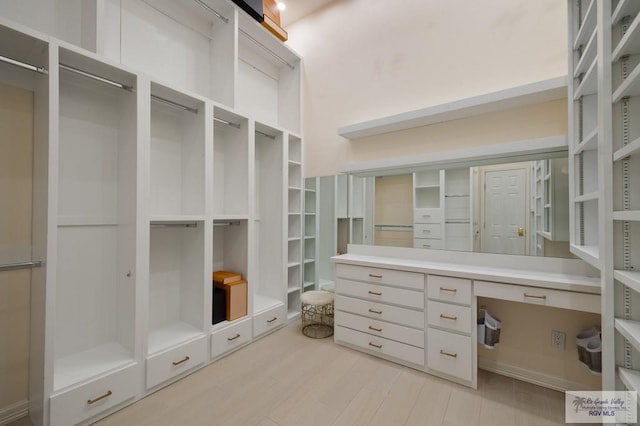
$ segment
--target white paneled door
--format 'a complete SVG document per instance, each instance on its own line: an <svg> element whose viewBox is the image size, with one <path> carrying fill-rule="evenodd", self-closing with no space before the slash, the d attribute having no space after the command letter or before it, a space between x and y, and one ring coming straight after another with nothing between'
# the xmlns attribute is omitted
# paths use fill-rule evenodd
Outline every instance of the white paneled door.
<svg viewBox="0 0 640 426"><path fill-rule="evenodd" d="M482 244L482 252L505 254L517 254L522 255L526 254L527 230L526 185L526 167L517 169L489 171L485 172L484 220Z"/></svg>

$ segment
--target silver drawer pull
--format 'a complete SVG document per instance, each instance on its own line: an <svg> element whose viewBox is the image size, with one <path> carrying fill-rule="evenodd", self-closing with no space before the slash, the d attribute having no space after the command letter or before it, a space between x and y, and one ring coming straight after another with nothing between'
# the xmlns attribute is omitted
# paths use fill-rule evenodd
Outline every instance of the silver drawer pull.
<svg viewBox="0 0 640 426"><path fill-rule="evenodd" d="M545 299L546 299L546 295L532 295L525 293L524 292L524 297L527 298Z"/></svg>
<svg viewBox="0 0 640 426"><path fill-rule="evenodd" d="M227 338L228 341L233 341L239 338L240 336L240 335L238 332L235 336Z"/></svg>
<svg viewBox="0 0 640 426"><path fill-rule="evenodd" d="M382 278L382 275L369 274L370 279L371 278L380 279Z"/></svg>
<svg viewBox="0 0 640 426"><path fill-rule="evenodd" d="M371 342L369 342L369 346L371 346L379 349L382 348L382 345L378 345Z"/></svg>
<svg viewBox="0 0 640 426"><path fill-rule="evenodd" d="M440 350L440 354L443 355L454 358L457 358L457 353L453 353L442 350Z"/></svg>
<svg viewBox="0 0 640 426"><path fill-rule="evenodd" d="M371 309L367 310L371 313L378 314L382 314L382 311L378 311Z"/></svg>
<svg viewBox="0 0 640 426"><path fill-rule="evenodd" d="M432 230L425 229L424 228L423 233L430 233L431 231Z"/></svg>
<svg viewBox="0 0 640 426"><path fill-rule="evenodd" d="M270 320L265 321L268 323L272 323L277 320L277 316L276 318L275 316Z"/></svg>
<svg viewBox="0 0 640 426"><path fill-rule="evenodd" d="M185 356L182 360L172 362L173 365L176 366L180 365L190 360L190 358L189 356Z"/></svg>
<svg viewBox="0 0 640 426"><path fill-rule="evenodd" d="M423 248L430 248L431 246L432 245L423 244Z"/></svg>
<svg viewBox="0 0 640 426"><path fill-rule="evenodd" d="M86 402L90 405L102 400L112 395L113 394L111 390L108 390L106 393L94 399L90 399Z"/></svg>
<svg viewBox="0 0 640 426"><path fill-rule="evenodd" d="M381 332L382 330L382 328L378 328L371 326L367 327L371 330L378 332Z"/></svg>
<svg viewBox="0 0 640 426"><path fill-rule="evenodd" d="M444 314L440 314L440 318L450 320L456 321L457 320L457 316L449 316Z"/></svg>
<svg viewBox="0 0 640 426"><path fill-rule="evenodd" d="M429 218L432 216L429 214L423 214L423 217L425 218Z"/></svg>
<svg viewBox="0 0 640 426"><path fill-rule="evenodd" d="M440 290L443 291L455 293L457 292L457 289L448 288L444 287L440 287Z"/></svg>
<svg viewBox="0 0 640 426"><path fill-rule="evenodd" d="M370 291L367 292L372 295L380 296L383 294L380 292L375 292L370 290Z"/></svg>

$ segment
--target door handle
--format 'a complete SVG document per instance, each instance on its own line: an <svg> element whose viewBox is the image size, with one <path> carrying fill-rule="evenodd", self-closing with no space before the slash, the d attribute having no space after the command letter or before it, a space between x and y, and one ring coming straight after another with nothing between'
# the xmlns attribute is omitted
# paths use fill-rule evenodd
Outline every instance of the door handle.
<svg viewBox="0 0 640 426"><path fill-rule="evenodd" d="M517 234L519 237L523 237L525 234L525 229L522 227L518 227L517 230Z"/></svg>

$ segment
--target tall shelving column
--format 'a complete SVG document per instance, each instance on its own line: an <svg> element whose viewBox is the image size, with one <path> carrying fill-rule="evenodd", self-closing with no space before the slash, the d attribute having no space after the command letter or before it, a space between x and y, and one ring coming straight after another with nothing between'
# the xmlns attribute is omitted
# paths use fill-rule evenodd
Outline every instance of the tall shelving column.
<svg viewBox="0 0 640 426"><path fill-rule="evenodd" d="M319 177L309 177L304 179L304 222L303 226L304 232L304 256L303 279L303 291L313 290L317 288L318 278L318 270L317 263L319 248L318 246L319 242L318 234L319 222L318 213L319 201L318 197L319 193Z"/></svg>
<svg viewBox="0 0 640 426"><path fill-rule="evenodd" d="M611 65L611 75L604 84L608 86L612 108L609 117L611 140L608 153L613 160L612 205L609 221L613 231L613 259L611 270L606 272L612 276L607 292L613 291L615 311L614 327L616 331L615 362L617 369L616 389L640 390L640 290L640 251L636 248L640 240L640 197L631 189L640 183L640 127L637 123L640 115L640 1L619 1L614 9L604 10L603 26L610 39L605 38L604 54Z"/></svg>
<svg viewBox="0 0 640 426"><path fill-rule="evenodd" d="M444 182L444 170L431 170L429 171L417 172L413 174L413 189L414 227L413 231L414 235L414 248L439 249L443 248L442 240L443 228Z"/></svg>
<svg viewBox="0 0 640 426"><path fill-rule="evenodd" d="M287 234L288 248L287 315L289 321L300 314L300 294L302 290L303 268L307 260L303 253L306 255L306 247L304 247L303 228L303 197L304 187L302 173L302 143L299 137L289 134L287 151L288 165L288 230Z"/></svg>

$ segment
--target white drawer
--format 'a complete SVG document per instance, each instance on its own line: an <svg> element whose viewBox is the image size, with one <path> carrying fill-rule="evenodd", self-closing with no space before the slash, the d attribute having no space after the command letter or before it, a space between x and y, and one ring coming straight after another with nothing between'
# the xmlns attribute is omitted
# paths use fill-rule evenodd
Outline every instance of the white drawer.
<svg viewBox="0 0 640 426"><path fill-rule="evenodd" d="M194 368L205 363L207 358L207 339L205 335L201 337L179 346L179 347L165 351L147 358L146 386L149 390L157 385Z"/></svg>
<svg viewBox="0 0 640 426"><path fill-rule="evenodd" d="M55 426L66 426L75 424L95 416L137 395L139 389L140 365L136 363L101 378L67 391L55 395L50 398L50 425Z"/></svg>
<svg viewBox="0 0 640 426"><path fill-rule="evenodd" d="M423 208L421 209L414 209L414 223L440 223L442 219L442 210L438 208Z"/></svg>
<svg viewBox="0 0 640 426"><path fill-rule="evenodd" d="M427 316L429 325L449 330L470 334L472 330L472 317L471 308L468 307L433 301L427 301Z"/></svg>
<svg viewBox="0 0 640 426"><path fill-rule="evenodd" d="M430 370L434 370L463 380L472 381L473 360L472 362L472 341L470 337L459 335L429 328L427 332L427 365Z"/></svg>
<svg viewBox="0 0 640 426"><path fill-rule="evenodd" d="M381 284L391 285L400 287L404 287L424 291L425 275L420 273L379 268L340 264L336 264L336 277Z"/></svg>
<svg viewBox="0 0 640 426"><path fill-rule="evenodd" d="M520 302L561 308L587 312L600 313L600 295L582 293L544 288L522 286L513 284L508 284L480 281L475 281L474 286L474 295L481 297L491 297Z"/></svg>
<svg viewBox="0 0 640 426"><path fill-rule="evenodd" d="M251 340L252 336L252 323L251 318L247 318L224 328L213 332L211 336L211 358L214 359L225 353L240 347Z"/></svg>
<svg viewBox="0 0 640 426"><path fill-rule="evenodd" d="M425 334L423 330L420 330L360 316L340 311L335 314L335 324L360 331L376 336L382 337L422 348L424 348L424 344Z"/></svg>
<svg viewBox="0 0 640 426"><path fill-rule="evenodd" d="M437 300L454 303L469 305L471 304L471 280L467 279L449 277L433 275L427 275L427 295L429 299Z"/></svg>
<svg viewBox="0 0 640 426"><path fill-rule="evenodd" d="M361 300L339 295L335 295L335 309L338 310L357 314L380 320L392 322L403 325L424 330L425 319L423 310L419 311Z"/></svg>
<svg viewBox="0 0 640 426"><path fill-rule="evenodd" d="M441 228L442 228L440 224L421 224L417 223L419 224L414 224L414 238L428 238L437 239L441 238Z"/></svg>
<svg viewBox="0 0 640 426"><path fill-rule="evenodd" d="M284 305L279 305L264 311L258 314L253 317L253 336L256 337L264 333L269 332L278 328L285 323L286 318Z"/></svg>
<svg viewBox="0 0 640 426"><path fill-rule="evenodd" d="M417 238L414 238L414 248L431 249L441 249L442 247L442 240L440 239Z"/></svg>
<svg viewBox="0 0 640 426"><path fill-rule="evenodd" d="M419 309L424 309L424 293L420 291L409 290L381 285L365 283L361 282L343 279L336 279L336 293L344 295L356 297L382 303L389 303Z"/></svg>
<svg viewBox="0 0 640 426"><path fill-rule="evenodd" d="M392 357L404 361L421 366L424 366L425 353L424 349L367 334L336 325L333 339L337 342L347 343L363 349L370 353Z"/></svg>

